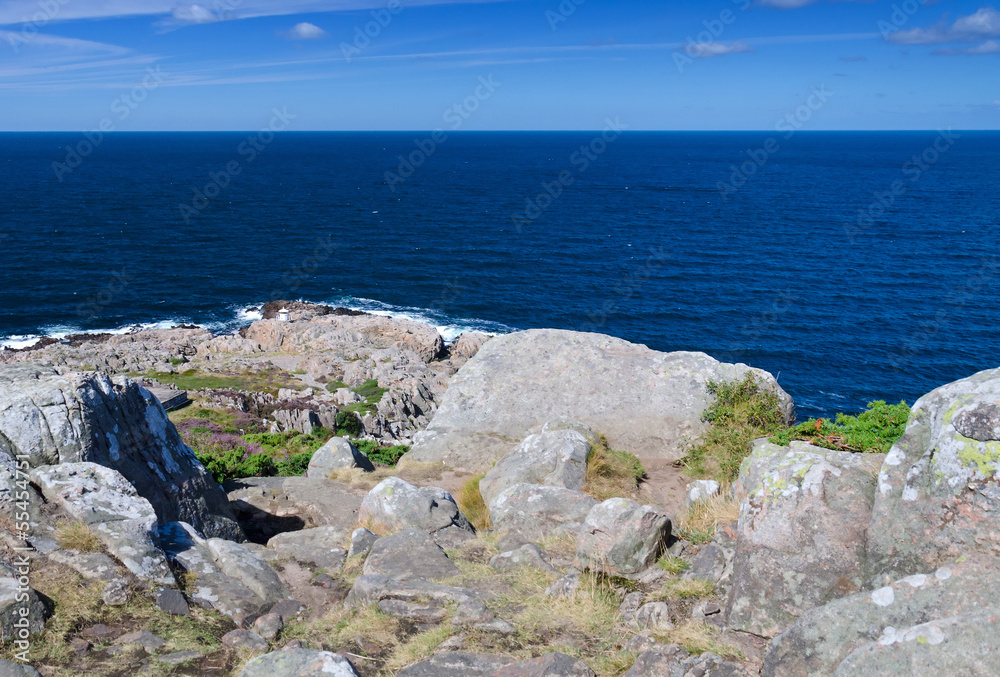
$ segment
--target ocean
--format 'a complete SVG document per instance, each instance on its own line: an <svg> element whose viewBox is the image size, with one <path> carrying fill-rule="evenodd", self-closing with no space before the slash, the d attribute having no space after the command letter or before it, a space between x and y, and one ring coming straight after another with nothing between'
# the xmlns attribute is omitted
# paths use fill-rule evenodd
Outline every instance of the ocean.
<svg viewBox="0 0 1000 677"><path fill-rule="evenodd" d="M432 322L449 339L469 328L497 333L541 326L598 331L663 350L696 350L770 370L794 397L800 417L860 411L870 399L913 400L939 385L1000 364L1000 131L655 133L620 131L612 120L603 131L552 133L92 133L0 134L0 291L0 344L19 348L47 335L195 323L223 333L250 322L260 303L277 298L316 301Z"/></svg>

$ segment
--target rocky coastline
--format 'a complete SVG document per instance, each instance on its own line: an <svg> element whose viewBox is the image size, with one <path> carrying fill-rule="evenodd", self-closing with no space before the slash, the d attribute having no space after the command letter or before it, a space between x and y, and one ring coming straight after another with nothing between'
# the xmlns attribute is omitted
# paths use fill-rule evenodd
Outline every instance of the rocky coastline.
<svg viewBox="0 0 1000 677"><path fill-rule="evenodd" d="M772 425L789 426L795 403L770 373L692 352L663 353L600 334L535 329L506 335L463 334L448 346L430 325L300 302L276 301L263 306L261 319L226 337L193 326L66 339L0 355L0 675L147 675L435 677L625 677L1000 674L1000 652L996 651L1000 494L1000 368L939 387L914 404L902 435L882 449L856 453L830 436L779 443L767 436L746 443L731 476L685 476L684 459L724 424L717 412L721 384L744 384L767 401ZM161 401L170 392L186 391L190 404L167 413Z"/></svg>

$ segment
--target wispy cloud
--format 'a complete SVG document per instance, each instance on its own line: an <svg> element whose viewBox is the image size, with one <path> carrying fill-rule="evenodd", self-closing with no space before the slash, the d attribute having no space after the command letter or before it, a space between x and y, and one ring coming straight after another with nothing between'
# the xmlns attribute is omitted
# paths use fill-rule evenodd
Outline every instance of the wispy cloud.
<svg viewBox="0 0 1000 677"><path fill-rule="evenodd" d="M991 6L987 6L980 9L972 15L961 17L949 26L945 18L928 28L916 28L892 32L887 36L888 41L899 44L938 44L962 42L975 42L986 39L1000 37L1000 12Z"/></svg>
<svg viewBox="0 0 1000 677"><path fill-rule="evenodd" d="M315 40L327 37L328 33L314 24L307 22L302 22L297 24L291 29L287 31L281 32L281 35L291 40Z"/></svg>
<svg viewBox="0 0 1000 677"><path fill-rule="evenodd" d="M737 53L753 52L753 48L745 41L736 41L728 43L716 42L700 43L690 48L689 53L692 56L698 58L707 58Z"/></svg>
<svg viewBox="0 0 1000 677"><path fill-rule="evenodd" d="M964 48L943 48L931 52L936 55L979 55L1000 54L1000 43L994 40L990 40L983 44L972 47Z"/></svg>

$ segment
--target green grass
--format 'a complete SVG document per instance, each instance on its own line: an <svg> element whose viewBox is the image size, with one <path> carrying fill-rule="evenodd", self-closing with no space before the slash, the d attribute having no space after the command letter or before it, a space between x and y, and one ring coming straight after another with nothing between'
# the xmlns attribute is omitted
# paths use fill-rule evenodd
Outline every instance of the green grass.
<svg viewBox="0 0 1000 677"><path fill-rule="evenodd" d="M469 520L478 531L484 531L492 528L489 510L482 496L479 488L480 482L485 475L481 474L466 481L456 494L455 498L460 510Z"/></svg>
<svg viewBox="0 0 1000 677"><path fill-rule="evenodd" d="M866 411L854 416L837 413L834 423L824 419L813 419L779 432L769 439L776 444L786 445L793 440L803 440L820 447L853 452L874 453L887 453L891 447L904 433L911 408L903 401L895 405L890 405L879 399L869 403Z"/></svg>
<svg viewBox="0 0 1000 677"><path fill-rule="evenodd" d="M386 467L395 467L404 454L408 452L410 447L406 445L380 446L376 440L353 440L354 445L367 456L376 465Z"/></svg>
<svg viewBox="0 0 1000 677"><path fill-rule="evenodd" d="M347 384L340 380L328 381L326 385L327 390L333 393L340 389L346 389L350 387Z"/></svg>
<svg viewBox="0 0 1000 677"><path fill-rule="evenodd" d="M192 371L181 374L158 372L149 372L140 375L167 385L173 385L182 390L221 389L225 390L265 392L276 394L280 388L299 390L307 386L287 372L276 368L270 368L262 371L250 373L235 373L231 372L221 373Z"/></svg>
<svg viewBox="0 0 1000 677"><path fill-rule="evenodd" d="M690 568L690 564L681 557L665 554L657 562L658 567L672 574L678 574Z"/></svg>
<svg viewBox="0 0 1000 677"><path fill-rule="evenodd" d="M784 417L780 409L778 397L764 387L757 375L751 372L742 381L726 383L709 382L708 390L716 399L703 415L703 420L712 424L701 444L691 449L683 460L687 474L697 478L713 478L730 482L737 477L741 461L750 453L753 440L778 433L784 426Z"/></svg>

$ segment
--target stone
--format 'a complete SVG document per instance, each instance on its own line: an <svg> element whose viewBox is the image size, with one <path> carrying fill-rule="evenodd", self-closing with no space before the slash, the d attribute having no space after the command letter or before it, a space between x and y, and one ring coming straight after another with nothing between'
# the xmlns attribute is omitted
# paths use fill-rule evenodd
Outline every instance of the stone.
<svg viewBox="0 0 1000 677"><path fill-rule="evenodd" d="M306 607L299 601L292 599L280 601L271 608L269 613L273 613L278 614L281 618L283 623L287 623L297 617L300 612L304 611Z"/></svg>
<svg viewBox="0 0 1000 677"><path fill-rule="evenodd" d="M247 649L253 651L267 651L269 645L261 636L254 632L241 629L237 629L226 633L222 638L223 645L233 648Z"/></svg>
<svg viewBox="0 0 1000 677"><path fill-rule="evenodd" d="M402 580L415 578L430 579L448 578L459 574L459 569L425 531L417 529L408 529L396 534L378 539L374 544L362 567L365 575L386 575Z"/></svg>
<svg viewBox="0 0 1000 677"><path fill-rule="evenodd" d="M903 633L903 629L929 622L993 608L1000 597L1000 580L995 574L995 563L988 555L948 563L937 569L911 575L874 590L862 592L836 600L805 612L788 628L773 639L764 660L763 674L767 677L804 677L821 674L832 674L851 652L896 633Z"/></svg>
<svg viewBox="0 0 1000 677"><path fill-rule="evenodd" d="M155 661L170 665L182 665L191 661L202 659L202 654L195 651L181 651L155 657Z"/></svg>
<svg viewBox="0 0 1000 677"><path fill-rule="evenodd" d="M374 532L362 527L352 531L350 546L348 552L348 557L365 556L370 552L372 546L378 537Z"/></svg>
<svg viewBox="0 0 1000 677"><path fill-rule="evenodd" d="M284 627L282 616L278 613L271 612L256 619L253 626L258 635L268 642L273 641Z"/></svg>
<svg viewBox="0 0 1000 677"><path fill-rule="evenodd" d="M495 671L491 677L596 677L594 671L582 661L559 652L554 652L540 657L521 661L501 668Z"/></svg>
<svg viewBox="0 0 1000 677"><path fill-rule="evenodd" d="M756 447L744 467L756 467L758 454L766 455L770 462L741 504L731 590L727 602L727 620L732 629L772 638L808 609L859 591L864 582L865 532L874 497L875 470L882 461L881 454L858 454L825 449L794 441L779 453L768 446Z"/></svg>
<svg viewBox="0 0 1000 677"><path fill-rule="evenodd" d="M675 644L661 645L653 643L650 648L642 650L632 667L622 677L674 677L675 671L684 660L691 656L679 646ZM683 677L687 677L686 673L678 673Z"/></svg>
<svg viewBox="0 0 1000 677"><path fill-rule="evenodd" d="M109 606L122 606L128 603L131 597L131 588L125 580L118 579L108 582L102 591L102 601Z"/></svg>
<svg viewBox="0 0 1000 677"><path fill-rule="evenodd" d="M858 675L877 677L892 677L899 675L1000 675L1000 652L997 648L996 638L1000 628L1000 608L990 608L932 621L911 627L900 628L891 633L888 627L878 640L854 651L832 673L833 677L851 677Z"/></svg>
<svg viewBox="0 0 1000 677"><path fill-rule="evenodd" d="M368 525L373 531L394 533L407 529L415 528L431 533L454 525L469 531L473 530L467 519L461 514L453 498L445 491L429 487L417 487L397 477L389 477L374 487L362 501L359 517L361 522Z"/></svg>
<svg viewBox="0 0 1000 677"><path fill-rule="evenodd" d="M739 381L752 372L778 396L784 413L790 421L793 403L771 375L747 366L721 363L702 353L685 352L663 353L605 335L549 329L534 329L499 336L489 341L454 377L427 429L416 433L409 457L415 461L443 463L456 470L482 474L519 442L552 419L572 418L605 435L612 448L626 450L638 456L671 461L678 460L709 428L701 416L713 400L707 383Z"/></svg>
<svg viewBox="0 0 1000 677"><path fill-rule="evenodd" d="M497 533L502 534L507 531L516 532L530 542L538 542L551 535L561 533L574 536L592 508L597 505L597 501L583 493L559 487L527 484L517 484L499 494L489 505L491 520Z"/></svg>
<svg viewBox="0 0 1000 677"><path fill-rule="evenodd" d="M635 618L637 626L641 629L647 629L665 632L673 629L673 624L670 619L670 613L668 605L663 602L650 602L641 606L636 613Z"/></svg>
<svg viewBox="0 0 1000 677"><path fill-rule="evenodd" d="M95 624L95 625L84 628L80 633L82 637L89 639L102 640L108 639L115 634L114 629L104 624Z"/></svg>
<svg viewBox="0 0 1000 677"><path fill-rule="evenodd" d="M241 582L268 606L275 604L288 597L288 592L277 573L266 561L238 543L217 538L209 538L206 544L214 559L215 563L224 574Z"/></svg>
<svg viewBox="0 0 1000 677"><path fill-rule="evenodd" d="M433 656L429 659L410 666L397 673L397 677L491 677L498 670L512 663L514 659L503 656L455 651L441 653Z"/></svg>
<svg viewBox="0 0 1000 677"><path fill-rule="evenodd" d="M176 585L167 562L159 548L157 536L158 520L150 502L139 495L129 481L117 471L94 463L82 462L39 467L31 470L31 478L40 487L46 499L59 505L72 517L85 523L114 557L140 579L163 585Z"/></svg>
<svg viewBox="0 0 1000 677"><path fill-rule="evenodd" d="M566 417L549 420L541 428L542 433L570 430L580 433L594 448L601 444L600 436L589 426L571 418Z"/></svg>
<svg viewBox="0 0 1000 677"><path fill-rule="evenodd" d="M552 573L558 573L556 569L546 560L542 551L536 546L532 544L527 544L514 550L500 553L490 558L490 566L498 571L510 571L525 566L531 567Z"/></svg>
<svg viewBox="0 0 1000 677"><path fill-rule="evenodd" d="M577 555L578 565L614 575L629 575L638 573L655 562L664 548L671 532L671 520L651 505L641 505L634 500L623 498L611 498L593 507L589 512L579 531L577 542Z"/></svg>
<svg viewBox="0 0 1000 677"><path fill-rule="evenodd" d="M374 466L365 454L357 449L350 441L342 437L333 437L315 452L308 465L308 472L310 476L319 477L325 477L335 470L354 468L360 468L369 472L374 470Z"/></svg>
<svg viewBox="0 0 1000 677"><path fill-rule="evenodd" d="M431 603L436 606L447 604L455 604L459 606L472 600L482 602L483 594L474 590L432 583L422 579L400 580L384 575L362 575L357 578L344 603L347 607L354 608L378 603L384 600L393 599L424 604Z"/></svg>
<svg viewBox="0 0 1000 677"><path fill-rule="evenodd" d="M249 661L240 673L238 677L360 677L349 661L341 655L330 652L305 649L289 649L266 654Z"/></svg>
<svg viewBox="0 0 1000 677"><path fill-rule="evenodd" d="M455 339L455 340L448 348L449 355L453 358L465 359L466 360L471 359L479 350L492 336L481 332L464 332Z"/></svg>
<svg viewBox="0 0 1000 677"><path fill-rule="evenodd" d="M123 646L130 645L136 645L141 646L146 653L151 654L155 653L167 643L164 639L156 636L148 630L138 630L121 636L114 641L115 645Z"/></svg>
<svg viewBox="0 0 1000 677"><path fill-rule="evenodd" d="M58 549L49 553L49 559L69 566L82 576L90 580L99 580L110 581L118 579L122 573L118 565L107 554L96 552L86 553L73 550L66 550Z"/></svg>
<svg viewBox="0 0 1000 677"><path fill-rule="evenodd" d="M33 667L27 664L11 662L4 659L0 659L0 677L41 677L40 673Z"/></svg>
<svg viewBox="0 0 1000 677"><path fill-rule="evenodd" d="M582 490L586 476L586 467L592 444L581 434L574 430L556 430L529 436L495 464L480 481L479 489L484 501L488 504L503 491L519 483L555 486L577 491Z"/></svg>
<svg viewBox="0 0 1000 677"><path fill-rule="evenodd" d="M408 620L418 624L438 624L445 620L448 614L447 609L442 606L392 599L381 600L376 606L379 610L388 615Z"/></svg>
<svg viewBox="0 0 1000 677"><path fill-rule="evenodd" d="M718 583L726 574L732 556L727 557L726 550L712 542L703 547L691 561L689 570L683 573L683 578L695 578Z"/></svg>
<svg viewBox="0 0 1000 677"><path fill-rule="evenodd" d="M643 604L645 595L642 591L634 591L626 594L619 607L619 612L626 622L634 623L636 619L636 614Z"/></svg>
<svg viewBox="0 0 1000 677"><path fill-rule="evenodd" d="M346 484L322 478L304 477L266 477L235 480L225 483L234 512L257 541L266 542L275 535L311 527L334 526L347 533L354 529L359 519L359 509L366 494L352 489Z"/></svg>
<svg viewBox="0 0 1000 677"><path fill-rule="evenodd" d="M717 495L720 490L720 484L714 480L697 480L687 485L684 503L687 506Z"/></svg>
<svg viewBox="0 0 1000 677"><path fill-rule="evenodd" d="M453 525L440 530L436 531L431 534L432 539L441 547L445 549L462 549L470 541L476 538L475 532Z"/></svg>
<svg viewBox="0 0 1000 677"><path fill-rule="evenodd" d="M69 646L70 650L77 655L84 655L90 651L93 645L87 640L78 637L69 642Z"/></svg>
<svg viewBox="0 0 1000 677"><path fill-rule="evenodd" d="M0 642L6 643L15 639L25 640L19 633L26 628L30 635L36 634L44 630L45 622L50 613L36 591L28 587L21 587L17 579L4 577L0 581Z"/></svg>
<svg viewBox="0 0 1000 677"><path fill-rule="evenodd" d="M958 557L981 553L991 555L1000 565L1000 491L996 484L1000 469L1000 369L991 369L940 387L918 399L912 408L904 435L893 445L878 475L878 489L868 531L868 574L880 578L876 585L910 574L926 571Z"/></svg>
<svg viewBox="0 0 1000 677"><path fill-rule="evenodd" d="M171 615L186 616L189 612L189 607L182 593L176 589L170 588L163 588L156 591L155 604L157 608Z"/></svg>
<svg viewBox="0 0 1000 677"><path fill-rule="evenodd" d="M546 595L551 597L562 598L572 597L578 590L581 582L579 573L569 573L555 580L546 590Z"/></svg>
<svg viewBox="0 0 1000 677"><path fill-rule="evenodd" d="M97 372L59 374L56 369L29 363L0 365L0 441L0 455L28 454L31 467L88 462L114 469L132 485L136 494L149 502L160 522L182 520L191 523L202 533L239 540L244 538L223 491L181 440L158 400L146 389L127 376L112 378Z"/></svg>

